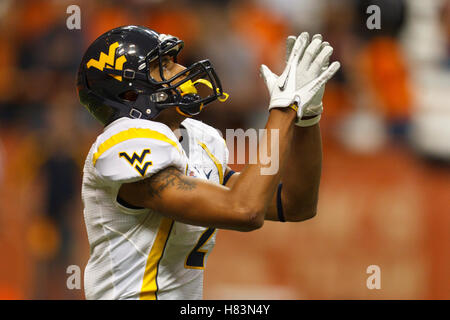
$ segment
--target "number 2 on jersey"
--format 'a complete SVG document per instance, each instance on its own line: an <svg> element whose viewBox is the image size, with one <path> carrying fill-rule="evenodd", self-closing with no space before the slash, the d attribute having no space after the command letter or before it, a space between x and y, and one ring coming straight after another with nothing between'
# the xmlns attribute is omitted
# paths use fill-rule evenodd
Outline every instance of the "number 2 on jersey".
<svg viewBox="0 0 450 320"><path fill-rule="evenodd" d="M211 238L215 231L215 228L208 228L203 232L193 250L190 252L185 261L185 268L196 269L204 269L205 265L204 264L204 259L207 253L207 250L203 250L202 248L205 244Z"/></svg>

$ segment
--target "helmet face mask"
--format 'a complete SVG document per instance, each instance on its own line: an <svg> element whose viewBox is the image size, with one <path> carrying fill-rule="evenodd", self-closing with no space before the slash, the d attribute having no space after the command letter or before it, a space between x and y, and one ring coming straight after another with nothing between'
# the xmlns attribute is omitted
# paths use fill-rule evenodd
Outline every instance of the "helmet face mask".
<svg viewBox="0 0 450 320"><path fill-rule="evenodd" d="M215 100L223 94L220 82L213 68L208 60L203 60L193 64L189 67L170 78L157 82L149 76L149 82L162 86L152 95L153 101L157 103L160 108L178 107L184 113L190 116L198 114L201 110L203 106Z"/></svg>
<svg viewBox="0 0 450 320"><path fill-rule="evenodd" d="M221 97L226 96L222 90L220 81L214 69L208 60L199 61L167 79L164 77L163 62L163 56L171 56L176 63L179 53L184 45L183 41L168 35L159 34L145 27L127 26L114 29L102 35L88 48L79 68L77 86L80 101L99 121L105 125L121 117L153 119L164 109L176 107L177 111L185 116L192 116L198 114L205 105L217 99L224 101ZM161 79L154 79L150 74L150 64L159 65L159 74Z"/></svg>
<svg viewBox="0 0 450 320"><path fill-rule="evenodd" d="M184 42L174 37L165 40L154 50L150 52L146 58L148 68L153 62L157 61L159 68L159 73L162 80L166 80L163 71L162 57L166 56L171 56L176 64L178 55L184 46ZM150 81L153 81L153 78L150 77ZM159 81L154 81L157 82Z"/></svg>

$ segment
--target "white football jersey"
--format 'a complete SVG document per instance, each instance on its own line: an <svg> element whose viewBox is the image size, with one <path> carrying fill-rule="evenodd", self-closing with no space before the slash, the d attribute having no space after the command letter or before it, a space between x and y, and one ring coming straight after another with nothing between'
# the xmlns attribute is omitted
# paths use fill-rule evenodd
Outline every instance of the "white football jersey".
<svg viewBox="0 0 450 320"><path fill-rule="evenodd" d="M121 118L108 125L92 146L85 162L82 187L82 196L84 207L84 215L90 247L90 257L85 270L84 284L86 299L201 299L203 290L203 271L209 254L214 245L217 230L213 229L181 223L165 217L148 209L132 209L117 202L117 193L122 183L132 182L147 178L169 166L174 166L187 175L201 179L207 179L216 183L222 183L228 158L228 150L222 137L215 129L199 121L188 119L182 122L187 134L183 134L182 144L165 124L148 120Z"/></svg>

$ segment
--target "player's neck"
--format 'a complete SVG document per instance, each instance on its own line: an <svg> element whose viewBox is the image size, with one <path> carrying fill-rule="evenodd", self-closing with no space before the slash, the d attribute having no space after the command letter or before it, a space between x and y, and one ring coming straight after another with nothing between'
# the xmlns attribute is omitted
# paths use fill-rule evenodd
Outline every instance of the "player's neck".
<svg viewBox="0 0 450 320"><path fill-rule="evenodd" d="M177 132L180 127L181 123L184 119L172 119L169 121L160 121L169 127L172 131Z"/></svg>
<svg viewBox="0 0 450 320"><path fill-rule="evenodd" d="M178 129L179 129L182 122L183 121L187 118L183 116L178 113L174 110L169 110L161 112L155 120L156 121L163 123L166 125L174 132L178 139L180 138L180 134Z"/></svg>
<svg viewBox="0 0 450 320"><path fill-rule="evenodd" d="M180 127L182 120L184 120L185 119L180 120L174 119L169 120L171 121L159 121L158 119L158 122L160 122L164 124L170 128L174 133L178 140L181 136L180 134L180 130L178 130Z"/></svg>

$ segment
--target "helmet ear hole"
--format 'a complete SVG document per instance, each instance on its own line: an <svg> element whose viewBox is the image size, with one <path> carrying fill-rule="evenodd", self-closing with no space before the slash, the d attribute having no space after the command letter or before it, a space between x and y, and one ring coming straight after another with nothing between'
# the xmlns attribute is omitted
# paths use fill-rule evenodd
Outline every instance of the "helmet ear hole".
<svg viewBox="0 0 450 320"><path fill-rule="evenodd" d="M122 92L119 96L122 100L129 101L129 102L136 101L138 96L138 93L134 90L127 90L129 91Z"/></svg>

